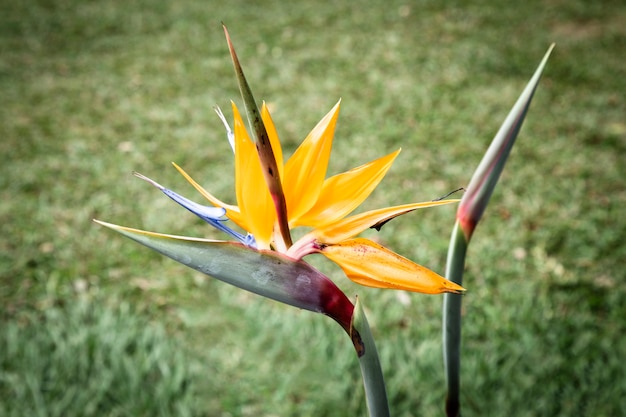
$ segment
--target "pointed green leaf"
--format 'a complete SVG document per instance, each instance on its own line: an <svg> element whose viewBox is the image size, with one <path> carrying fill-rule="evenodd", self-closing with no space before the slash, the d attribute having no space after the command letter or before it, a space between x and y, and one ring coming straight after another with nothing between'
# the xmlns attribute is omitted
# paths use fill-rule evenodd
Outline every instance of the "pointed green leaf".
<svg viewBox="0 0 626 417"><path fill-rule="evenodd" d="M457 215L466 237L470 238L487 205L519 132L548 59L554 47L554 43L547 51L537 69L498 131L474 174L458 208Z"/></svg>
<svg viewBox="0 0 626 417"><path fill-rule="evenodd" d="M329 315L338 322L349 333L353 309L353 305L339 288L328 278L305 262L292 259L270 251L259 251L238 243L177 236L154 233L94 220L98 223L115 231L172 259L196 270L237 287L292 306Z"/></svg>

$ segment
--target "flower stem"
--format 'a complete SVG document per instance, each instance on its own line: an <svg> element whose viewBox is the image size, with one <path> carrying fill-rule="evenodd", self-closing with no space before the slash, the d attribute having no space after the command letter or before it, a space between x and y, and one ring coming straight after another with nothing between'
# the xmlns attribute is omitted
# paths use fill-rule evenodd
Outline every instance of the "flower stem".
<svg viewBox="0 0 626 417"><path fill-rule="evenodd" d="M443 310L443 356L448 394L446 400L446 416L451 417L460 416L460 356L461 334L461 318L462 296L458 294L445 293L444 297ZM446 264L446 278L462 286L465 260L468 244L459 221L457 221L452 232Z"/></svg>
<svg viewBox="0 0 626 417"><path fill-rule="evenodd" d="M375 344L368 322L359 299L357 298L354 311L351 332L351 336L358 356L365 390L368 412L370 417L389 417L390 415L385 384L378 353Z"/></svg>

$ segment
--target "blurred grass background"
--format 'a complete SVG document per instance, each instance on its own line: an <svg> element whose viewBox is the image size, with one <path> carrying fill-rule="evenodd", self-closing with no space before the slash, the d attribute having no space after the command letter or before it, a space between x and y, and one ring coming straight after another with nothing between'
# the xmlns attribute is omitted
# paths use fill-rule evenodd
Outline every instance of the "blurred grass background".
<svg viewBox="0 0 626 417"><path fill-rule="evenodd" d="M319 5L306 1L119 1L35 0L27 2L3 2L0 26L0 237L0 416L321 416L366 414L358 366L348 339L332 320L255 297L187 269L92 224L92 218L168 233L218 237L207 226L129 173L137 170L190 197L196 194L169 164L175 160L217 196L233 201L232 155L212 106L241 102L219 22L227 24L257 99L268 101L288 155L340 97L342 106L330 169L332 175L402 147L404 152L364 208L433 199L467 183L490 140L551 42L557 44L513 154L469 251L466 280L462 384L465 415L613 416L626 414L626 286L625 178L626 116L626 7L623 2L563 0L517 2L372 0ZM352 286L335 266L312 259L349 294L362 296L376 335L394 416L442 415L444 392L440 337L441 298ZM371 234L407 257L442 272L455 208L445 207L406 215Z"/></svg>

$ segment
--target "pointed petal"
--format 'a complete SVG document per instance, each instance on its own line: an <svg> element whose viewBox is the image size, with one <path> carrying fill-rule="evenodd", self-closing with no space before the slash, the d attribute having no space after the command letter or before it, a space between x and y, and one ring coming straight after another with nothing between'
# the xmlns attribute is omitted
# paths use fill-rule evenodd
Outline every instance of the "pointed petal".
<svg viewBox="0 0 626 417"><path fill-rule="evenodd" d="M228 213L233 212L231 211L239 212L238 206L228 204L222 201L215 197L207 191L200 185L185 171L179 166L176 163L172 162L172 164L185 179L202 195L210 202L215 206L224 208ZM227 215L230 217L230 214Z"/></svg>
<svg viewBox="0 0 626 417"><path fill-rule="evenodd" d="M221 207L211 207L198 204L186 198L171 190L164 187L155 181L135 171L133 175L151 184L173 200L199 217L208 222L216 221L224 216L227 211Z"/></svg>
<svg viewBox="0 0 626 417"><path fill-rule="evenodd" d="M324 246L320 248L321 253L336 263L341 267L348 278L362 285L379 288L399 289L430 294L438 294L446 292L460 293L465 290L459 285L447 280L434 272L403 257L370 240L362 238L357 238L344 241L338 244Z"/></svg>
<svg viewBox="0 0 626 417"><path fill-rule="evenodd" d="M544 56L534 74L501 126L471 179L469 186L458 208L457 216L466 237L469 240L488 203L519 132L526 115L545 66L554 46L554 43Z"/></svg>
<svg viewBox="0 0 626 417"><path fill-rule="evenodd" d="M385 175L400 151L399 150L388 155L343 173L334 176L325 180L322 190L315 205L293 225L303 225L315 227L322 227L345 217L362 203L378 185Z"/></svg>
<svg viewBox="0 0 626 417"><path fill-rule="evenodd" d="M227 138L233 152L235 151L234 138L234 134L231 129L222 111L218 105L214 109L216 113L222 122L226 130L227 134Z"/></svg>
<svg viewBox="0 0 626 417"><path fill-rule="evenodd" d="M289 218L291 225L297 223L299 217L303 215L312 208L321 192L325 177L331 150L333 137L340 106L340 100L311 132L287 162L285 168L285 174L283 181Z"/></svg>
<svg viewBox="0 0 626 417"><path fill-rule="evenodd" d="M228 204L220 200L207 191L200 185L187 173L179 166L176 163L172 162L172 164L187 181L212 204L217 207L225 208L227 217L240 227L248 231L247 224L244 219L243 219L238 206Z"/></svg>
<svg viewBox="0 0 626 417"><path fill-rule="evenodd" d="M283 171L284 167L283 158L282 147L280 143L278 134L275 125L265 102L263 102L261 110L261 116L266 128L275 158L279 173L280 178L283 179Z"/></svg>
<svg viewBox="0 0 626 417"><path fill-rule="evenodd" d="M373 210L348 217L323 227L315 229L298 241L295 246L301 241L305 242L315 240L325 244L334 244L346 239L350 238L373 226L390 220L396 217L407 213L417 209L445 205L458 202L460 200L441 200L437 201L433 201L409 204Z"/></svg>
<svg viewBox="0 0 626 417"><path fill-rule="evenodd" d="M236 194L239 208L246 230L254 235L260 249L269 249L272 238L272 232L276 217L276 212L262 172L260 161L254 144L250 139L247 133L242 118L237 108L233 102L235 145Z"/></svg>
<svg viewBox="0 0 626 417"><path fill-rule="evenodd" d="M167 196L174 201L217 229L228 234L243 243L252 246L257 246L253 237L244 235L232 229L224 223L228 220L224 217L226 210L221 207L213 207L201 205L180 195L177 193L164 187L147 177L141 174L135 172L134 175L150 183L154 186L159 189Z"/></svg>
<svg viewBox="0 0 626 417"><path fill-rule="evenodd" d="M260 161L261 171L272 199L275 210L275 215L284 246L288 247L292 244L288 223L287 207L282 185L277 164L271 142L251 90L244 74L228 32L226 26L223 27L237 78L241 95L244 102L247 117L256 139L256 147Z"/></svg>
<svg viewBox="0 0 626 417"><path fill-rule="evenodd" d="M94 221L185 265L227 283L277 301L303 309L328 315L337 321L349 332L353 306L342 291L329 279L305 262L292 260L275 252L255 250L237 243L168 235L161 234L134 229L95 220Z"/></svg>

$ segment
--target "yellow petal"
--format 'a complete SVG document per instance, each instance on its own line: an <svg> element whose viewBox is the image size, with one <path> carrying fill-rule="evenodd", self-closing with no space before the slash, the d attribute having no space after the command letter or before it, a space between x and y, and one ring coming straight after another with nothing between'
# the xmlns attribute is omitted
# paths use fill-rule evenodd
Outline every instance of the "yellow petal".
<svg viewBox="0 0 626 417"><path fill-rule="evenodd" d="M285 174L283 180L283 188L285 195L290 223L295 222L315 204L321 191L325 177L331 150L333 137L340 106L339 101L330 112L320 121L294 153L285 166Z"/></svg>
<svg viewBox="0 0 626 417"><path fill-rule="evenodd" d="M283 171L284 167L282 149L277 132L277 131L265 102L263 102L261 112L261 116L267 132L277 165L279 171L279 175L282 180L283 177Z"/></svg>
<svg viewBox="0 0 626 417"><path fill-rule="evenodd" d="M273 227L276 219L276 214L265 179L262 172L259 158L255 144L251 141L237 107L233 104L235 144L235 158L236 192L237 200L244 228L254 235L259 249L269 249L271 240Z"/></svg>
<svg viewBox="0 0 626 417"><path fill-rule="evenodd" d="M443 205L457 202L460 200L439 200L426 202L409 204L379 209L362 213L342 219L322 227L313 230L293 245L295 246L300 242L318 241L325 244L334 244L354 236L369 228L383 223L401 215L417 209Z"/></svg>
<svg viewBox="0 0 626 417"><path fill-rule="evenodd" d="M215 197L194 180L179 166L176 163L172 162L173 165L186 180L212 204L215 206L225 208L227 217L240 227L247 230L247 225L240 212L239 207L225 203Z"/></svg>
<svg viewBox="0 0 626 417"><path fill-rule="evenodd" d="M212 204L217 207L221 207L227 210L227 212L239 212L239 207L225 203L220 200L207 191L199 184L185 171L179 166L176 163L172 162L172 164L185 179L201 194Z"/></svg>
<svg viewBox="0 0 626 417"><path fill-rule="evenodd" d="M303 225L315 227L322 227L345 217L362 203L378 185L385 175L400 151L398 151L348 171L334 176L325 180L322 190L315 205L293 225Z"/></svg>
<svg viewBox="0 0 626 417"><path fill-rule="evenodd" d="M338 244L321 247L322 253L341 267L348 278L361 285L379 288L398 289L429 294L438 294L446 292L457 293L464 292L464 288L453 282L446 279L432 271L409 260L367 239L359 238L344 241Z"/></svg>

